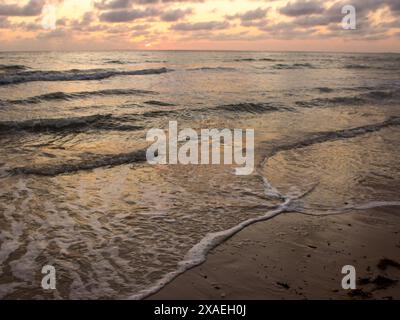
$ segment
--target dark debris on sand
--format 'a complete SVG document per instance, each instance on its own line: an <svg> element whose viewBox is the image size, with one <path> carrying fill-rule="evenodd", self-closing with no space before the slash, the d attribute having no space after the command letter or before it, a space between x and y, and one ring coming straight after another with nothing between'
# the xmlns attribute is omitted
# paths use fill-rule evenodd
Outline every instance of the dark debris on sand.
<svg viewBox="0 0 400 320"><path fill-rule="evenodd" d="M397 262L391 259L385 258L384 258L379 261L378 265L377 265L380 270L385 270L389 267L393 267L399 269L400 269L400 263Z"/></svg>

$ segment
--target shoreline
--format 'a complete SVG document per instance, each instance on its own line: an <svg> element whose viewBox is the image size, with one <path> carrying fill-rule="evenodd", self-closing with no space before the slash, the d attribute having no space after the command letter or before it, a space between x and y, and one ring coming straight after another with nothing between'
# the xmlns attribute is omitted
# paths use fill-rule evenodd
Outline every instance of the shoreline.
<svg viewBox="0 0 400 320"><path fill-rule="evenodd" d="M312 216L291 212L285 212L269 220L259 222L249 225L209 252L205 262L180 274L158 291L145 299L151 300L163 299L168 300L181 299L185 300L218 299L239 300L256 299L256 300L271 299L400 299L400 232L400 209L396 206L359 210L333 216ZM352 265L356 268L357 290L344 290L341 286L342 277L346 276L340 273L343 265Z"/></svg>

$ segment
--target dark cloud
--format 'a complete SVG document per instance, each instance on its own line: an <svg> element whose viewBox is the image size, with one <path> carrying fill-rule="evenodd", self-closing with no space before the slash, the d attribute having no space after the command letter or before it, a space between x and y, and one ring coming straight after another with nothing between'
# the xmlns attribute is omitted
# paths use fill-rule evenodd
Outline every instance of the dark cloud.
<svg viewBox="0 0 400 320"><path fill-rule="evenodd" d="M109 1L101 0L103 1L98 1L94 3L95 8L102 10L108 10L117 9L130 8L133 2L132 0L115 0Z"/></svg>
<svg viewBox="0 0 400 320"><path fill-rule="evenodd" d="M153 17L158 16L160 12L157 9L153 8L147 8L145 9L120 10L116 10L108 11L101 13L99 17L100 21L107 22L128 22L143 18Z"/></svg>
<svg viewBox="0 0 400 320"><path fill-rule="evenodd" d="M161 14L161 20L168 22L171 22L179 20L192 13L192 9L183 10L181 9L177 9L175 10L168 10Z"/></svg>
<svg viewBox="0 0 400 320"><path fill-rule="evenodd" d="M324 8L322 4L318 1L313 1L301 0L294 2L290 2L279 10L280 13L284 15L291 16L299 16L315 14L319 14L323 12L324 12Z"/></svg>
<svg viewBox="0 0 400 320"><path fill-rule="evenodd" d="M210 21L208 22L187 23L180 23L176 24L171 27L172 30L183 31L191 31L210 30L214 30L227 29L230 25L227 21L222 22L214 21Z"/></svg>
<svg viewBox="0 0 400 320"><path fill-rule="evenodd" d="M104 10L110 10L117 9L130 8L134 5L149 5L163 3L185 3L183 2L192 3L200 3L206 1L204 0L101 0L95 2L95 6L97 9Z"/></svg>
<svg viewBox="0 0 400 320"><path fill-rule="evenodd" d="M25 5L21 5L16 3L12 4L6 4L0 3L0 16L35 16L40 15L43 7L45 3L44 0L31 0Z"/></svg>
<svg viewBox="0 0 400 320"><path fill-rule="evenodd" d="M238 14L231 16L227 16L228 19L235 19L235 18L239 19L243 21L248 21L257 20L265 18L267 13L269 10L269 8L256 8L258 9L248 11L243 13Z"/></svg>

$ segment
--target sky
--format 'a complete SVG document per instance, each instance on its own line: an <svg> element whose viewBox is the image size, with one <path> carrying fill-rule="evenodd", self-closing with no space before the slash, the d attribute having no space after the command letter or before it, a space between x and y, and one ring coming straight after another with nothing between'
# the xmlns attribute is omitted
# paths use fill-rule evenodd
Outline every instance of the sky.
<svg viewBox="0 0 400 320"><path fill-rule="evenodd" d="M255 50L280 51L329 51L352 52L400 52L400 0L217 0L17 0L0 0L0 51L61 50ZM356 29L344 29L342 21L348 12L342 13L342 8L346 5L354 6L356 14Z"/></svg>

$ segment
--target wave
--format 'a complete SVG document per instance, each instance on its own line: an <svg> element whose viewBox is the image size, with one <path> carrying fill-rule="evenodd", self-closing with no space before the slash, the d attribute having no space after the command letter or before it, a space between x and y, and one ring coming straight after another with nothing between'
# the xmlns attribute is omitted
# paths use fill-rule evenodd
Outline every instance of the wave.
<svg viewBox="0 0 400 320"><path fill-rule="evenodd" d="M331 105L360 105L366 103L366 100L361 97L353 96L348 97L344 96L344 97L323 98L319 98L313 99L309 101L296 101L296 105L300 107L307 107L305 108L313 107L317 107Z"/></svg>
<svg viewBox="0 0 400 320"><path fill-rule="evenodd" d="M101 80L116 76L152 75L166 73L172 71L172 70L165 68L160 68L156 69L149 69L126 71L121 71L110 69L99 69L79 70L75 69L64 71L30 71L20 72L13 74L0 76L0 85L7 85L14 84L37 81L71 81L94 80Z"/></svg>
<svg viewBox="0 0 400 320"><path fill-rule="evenodd" d="M398 99L400 95L397 91L386 91L374 90L369 92L361 94L357 96L341 96L329 98L318 98L307 101L297 101L295 105L302 107L317 107L331 105L360 105L365 104L371 102L381 102L384 100ZM330 90L322 91L320 87L319 90L322 92L330 92Z"/></svg>
<svg viewBox="0 0 400 320"><path fill-rule="evenodd" d="M272 67L275 69L313 69L315 68L312 64L308 63L296 63L292 64L277 64Z"/></svg>
<svg viewBox="0 0 400 320"><path fill-rule="evenodd" d="M24 99L16 100L1 101L3 105L7 104L35 104L40 103L44 101L66 101L76 99L86 98L94 96L108 96L131 95L138 95L153 94L157 94L156 92L143 90L129 89L108 89L104 90L92 91L76 92L70 93L60 92L56 92L35 96Z"/></svg>
<svg viewBox="0 0 400 320"><path fill-rule="evenodd" d="M105 60L104 63L109 64L125 65L130 64L135 64L136 62L125 61L119 60Z"/></svg>
<svg viewBox="0 0 400 320"><path fill-rule="evenodd" d="M230 67L200 67L198 68L192 68L186 70L188 71L236 71L237 69Z"/></svg>
<svg viewBox="0 0 400 320"><path fill-rule="evenodd" d="M334 88L326 87L318 87L313 90L315 90L319 91L321 93L330 93L336 91L354 91L358 92L362 91L381 92L386 92L383 90L387 89L387 87L383 87L375 86L374 87L370 86L357 86L355 87L338 87ZM393 95L391 92L390 95Z"/></svg>
<svg viewBox="0 0 400 320"><path fill-rule="evenodd" d="M399 95L398 91L372 91L365 94L363 95L366 97L372 99L380 100L383 99L389 99L394 98L399 96Z"/></svg>
<svg viewBox="0 0 400 320"><path fill-rule="evenodd" d="M179 114L183 116L192 116L195 114L205 114L225 112L240 113L244 113L257 114L270 112L289 111L294 111L294 109L281 106L274 106L268 103L236 103L238 104L233 104L210 107L199 108L195 109L168 110L159 110L149 111L139 115L136 115L136 117L141 116L147 118L157 117L161 117Z"/></svg>
<svg viewBox="0 0 400 320"><path fill-rule="evenodd" d="M104 60L104 63L109 64L125 65L132 64L136 64L141 63L137 61L135 62L136 61L112 60ZM145 63L167 63L167 61L165 60L146 60L142 62Z"/></svg>
<svg viewBox="0 0 400 320"><path fill-rule="evenodd" d="M173 104L160 101L151 100L149 101L144 102L145 104L157 106L176 106Z"/></svg>
<svg viewBox="0 0 400 320"><path fill-rule="evenodd" d="M171 115L178 113L178 111L176 110L157 110L153 111L149 111L142 114L139 116L142 116L146 118L161 117L163 117ZM184 109L183 111L185 111Z"/></svg>
<svg viewBox="0 0 400 320"><path fill-rule="evenodd" d="M29 69L25 66L21 65L8 65L0 64L0 71L9 72L16 72L25 70Z"/></svg>
<svg viewBox="0 0 400 320"><path fill-rule="evenodd" d="M345 69L364 70L372 69L379 70L398 70L400 67L400 65L396 64L392 64L382 65L382 63L378 64L380 65L375 65L355 64L348 64L344 66Z"/></svg>
<svg viewBox="0 0 400 320"><path fill-rule="evenodd" d="M58 175L75 173L81 171L85 171L105 167L112 167L132 163L138 163L147 161L146 156L146 150L139 150L129 153L125 153L114 155L97 156L92 158L79 161L69 161L68 163L64 163L52 165L20 167L9 169L8 172L15 175L21 174L43 176L56 176Z"/></svg>
<svg viewBox="0 0 400 320"><path fill-rule="evenodd" d="M396 126L400 126L400 117L392 117L383 122L354 128L353 128L336 131L322 132L313 134L304 140L298 141L293 143L280 145L272 149L268 157L271 157L281 152L304 148L313 145L333 141L352 138L370 133L376 132L389 127Z"/></svg>
<svg viewBox="0 0 400 320"><path fill-rule="evenodd" d="M23 121L6 121L0 122L0 134L6 134L10 132L19 130L33 132L54 132L68 130L96 129L97 130L117 130L121 131L132 130L139 130L143 128L139 126L123 125L116 122L118 119L109 114L105 115L95 115L82 117L47 119L35 119Z"/></svg>
<svg viewBox="0 0 400 320"><path fill-rule="evenodd" d="M266 61L271 61L269 62L277 61L276 59L268 58L238 58L240 59L235 59L232 61L237 62L249 62Z"/></svg>
<svg viewBox="0 0 400 320"><path fill-rule="evenodd" d="M274 106L268 103L241 103L237 104L234 104L219 106L214 109L227 111L231 112L248 113L253 113L253 114L270 112L283 111L292 111L294 110L286 107L282 107Z"/></svg>
<svg viewBox="0 0 400 320"><path fill-rule="evenodd" d="M321 93L329 93L334 91L334 89L327 87L320 87L315 89L317 90Z"/></svg>
<svg viewBox="0 0 400 320"><path fill-rule="evenodd" d="M145 63L166 63L169 61L163 60L145 60Z"/></svg>
<svg viewBox="0 0 400 320"><path fill-rule="evenodd" d="M343 67L346 69L373 69L374 67L369 65L353 64L348 64Z"/></svg>

